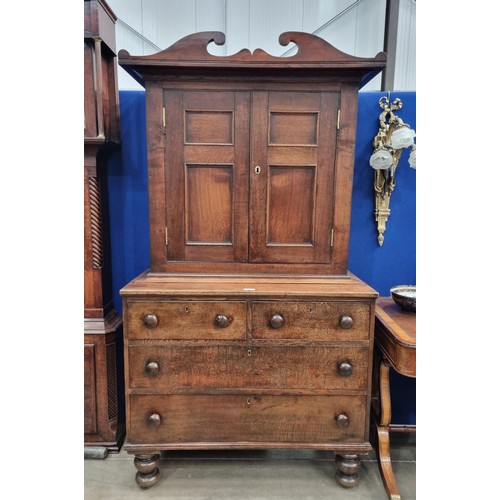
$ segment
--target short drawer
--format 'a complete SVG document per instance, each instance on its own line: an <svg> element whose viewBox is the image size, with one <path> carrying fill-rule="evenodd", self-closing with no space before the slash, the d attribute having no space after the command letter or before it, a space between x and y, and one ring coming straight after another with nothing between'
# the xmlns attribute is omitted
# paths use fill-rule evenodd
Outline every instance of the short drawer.
<svg viewBox="0 0 500 500"><path fill-rule="evenodd" d="M370 307L369 303L343 301L327 302L282 302L274 301L272 302L253 302L252 307L252 326L251 337L257 339L305 339L321 341L354 340L365 340L369 338L370 328Z"/></svg>
<svg viewBox="0 0 500 500"><path fill-rule="evenodd" d="M218 389L283 389L328 390L346 389L351 390L365 390L368 380L369 348L284 346L245 346L187 346L183 347L149 346L129 346L129 387L155 390Z"/></svg>
<svg viewBox="0 0 500 500"><path fill-rule="evenodd" d="M364 439L366 415L365 396L291 396L225 395L196 395L174 394L172 395L134 395L130 397L131 410L130 419L131 427L127 431L127 436L130 443L224 443L228 442L277 443L353 443Z"/></svg>
<svg viewBox="0 0 500 500"><path fill-rule="evenodd" d="M206 339L213 340L246 339L247 310L246 302L226 301L143 301L125 303L125 329L128 339L180 339Z"/></svg>

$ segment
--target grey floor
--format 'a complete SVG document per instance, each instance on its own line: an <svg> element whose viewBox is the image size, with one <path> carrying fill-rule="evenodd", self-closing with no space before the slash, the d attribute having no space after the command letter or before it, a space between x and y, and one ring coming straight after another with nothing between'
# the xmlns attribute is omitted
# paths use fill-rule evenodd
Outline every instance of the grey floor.
<svg viewBox="0 0 500 500"><path fill-rule="evenodd" d="M334 454L330 452L285 450L253 451L179 451L162 454L160 469L161 478L151 490L140 490L135 483L135 469L132 456L122 450L118 453L110 454L105 460L89 459L84 460L85 499L91 500L164 499L186 500L197 499L265 500L382 499L387 498L379 472L374 451L362 457L359 485L346 491L336 483ZM391 433L391 455L395 474L402 500L416 500L416 434Z"/></svg>

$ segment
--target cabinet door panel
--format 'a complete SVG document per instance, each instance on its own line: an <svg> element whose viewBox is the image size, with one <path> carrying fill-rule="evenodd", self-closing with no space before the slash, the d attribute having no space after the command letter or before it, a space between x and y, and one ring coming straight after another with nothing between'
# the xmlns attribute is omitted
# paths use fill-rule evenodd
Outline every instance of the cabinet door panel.
<svg viewBox="0 0 500 500"><path fill-rule="evenodd" d="M312 263L331 263L331 242L333 181L336 135L335 123L338 106L338 93L254 92L252 96L252 110L250 196L250 262Z"/></svg>
<svg viewBox="0 0 500 500"><path fill-rule="evenodd" d="M248 254L248 130L249 94L244 92L229 92L165 91L167 147L165 151L166 177L166 216L169 238L168 253L168 261L246 262Z"/></svg>
<svg viewBox="0 0 500 500"><path fill-rule="evenodd" d="M316 169L314 165L297 166L269 165L268 176L268 210L266 228L269 246L290 244L313 246L314 210L315 198L314 200Z"/></svg>

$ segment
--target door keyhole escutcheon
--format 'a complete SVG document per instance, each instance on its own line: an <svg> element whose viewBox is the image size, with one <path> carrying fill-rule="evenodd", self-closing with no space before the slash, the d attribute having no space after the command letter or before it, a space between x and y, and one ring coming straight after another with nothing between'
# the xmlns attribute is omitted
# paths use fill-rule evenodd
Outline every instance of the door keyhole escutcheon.
<svg viewBox="0 0 500 500"><path fill-rule="evenodd" d="M261 167L259 166L255 166L254 170L256 174L260 174L261 170Z"/></svg>

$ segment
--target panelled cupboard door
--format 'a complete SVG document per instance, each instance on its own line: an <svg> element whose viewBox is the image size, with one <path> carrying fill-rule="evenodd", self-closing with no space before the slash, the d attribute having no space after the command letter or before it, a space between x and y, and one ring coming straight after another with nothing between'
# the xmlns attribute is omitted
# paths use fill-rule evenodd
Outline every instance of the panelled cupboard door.
<svg viewBox="0 0 500 500"><path fill-rule="evenodd" d="M165 91L164 102L166 113L165 173L168 238L168 260L187 261L246 262L248 253L248 138L249 123L248 113L250 96L248 92L196 91Z"/></svg>
<svg viewBox="0 0 500 500"><path fill-rule="evenodd" d="M164 90L165 120L165 184L166 212L165 225L168 229L167 261L190 261L272 263L313 263L328 264L331 260L331 232L333 212L333 192L337 110L339 105L339 94L332 92L236 91L198 91Z"/></svg>
<svg viewBox="0 0 500 500"><path fill-rule="evenodd" d="M337 93L253 92L252 97L251 132L250 230L250 262L303 263L329 263L331 258L331 230L333 203L333 185L336 132L336 121L339 98Z"/></svg>

